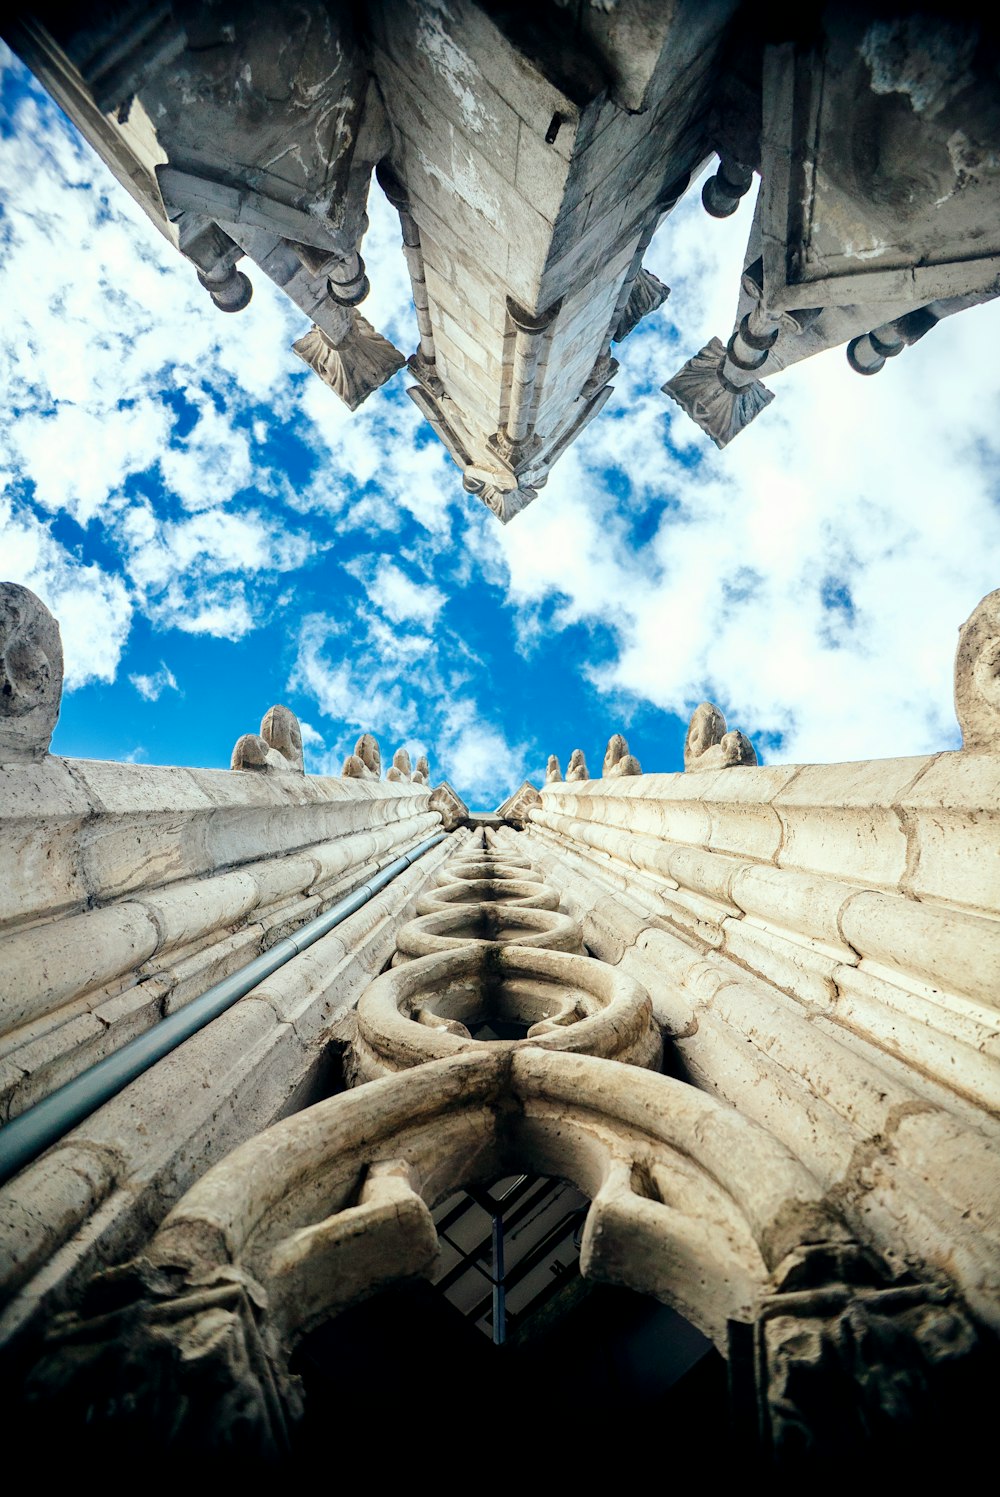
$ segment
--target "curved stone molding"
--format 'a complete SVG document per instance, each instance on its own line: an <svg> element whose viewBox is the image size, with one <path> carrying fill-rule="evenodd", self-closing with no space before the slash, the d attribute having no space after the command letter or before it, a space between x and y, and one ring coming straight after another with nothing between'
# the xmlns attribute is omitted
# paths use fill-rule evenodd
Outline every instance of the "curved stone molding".
<svg viewBox="0 0 1000 1497"><path fill-rule="evenodd" d="M63 657L59 624L39 597L27 588L12 582L0 583L0 763L37 759L48 753L52 733L59 715L63 680Z"/></svg>
<svg viewBox="0 0 1000 1497"><path fill-rule="evenodd" d="M713 703L703 702L695 709L690 722L684 748L684 771L712 770L741 765L757 765L758 761L753 746L743 733L737 730L728 731L724 715Z"/></svg>
<svg viewBox="0 0 1000 1497"><path fill-rule="evenodd" d="M476 906L485 902L515 908L540 909L557 909L559 902L558 892L542 884L520 879L484 877L466 880L455 880L421 895L416 906L418 916L452 909L458 904L468 904Z"/></svg>
<svg viewBox="0 0 1000 1497"><path fill-rule="evenodd" d="M447 909L431 912L407 922L399 931L394 966L439 951L455 950L464 945L515 944L520 946L583 953L583 947L579 923L567 914L551 909L506 906L493 901L460 904Z"/></svg>
<svg viewBox="0 0 1000 1497"><path fill-rule="evenodd" d="M497 860L491 860L487 855L453 860L442 868L439 877L439 882L443 885L463 882L470 879L537 881L541 887L543 877L534 871L529 861L512 854L508 857L505 850Z"/></svg>
<svg viewBox="0 0 1000 1497"><path fill-rule="evenodd" d="M358 739L353 753L345 758L342 770L342 777L379 779L381 775L381 756L377 739L369 733L364 733Z"/></svg>
<svg viewBox="0 0 1000 1497"><path fill-rule="evenodd" d="M984 597L961 628L955 663L955 709L962 733L964 749L997 749L1000 745L1000 588Z"/></svg>
<svg viewBox="0 0 1000 1497"><path fill-rule="evenodd" d="M620 734L615 734L610 738L604 758L602 770L602 778L608 778L641 775L642 771L638 760L629 753L626 739Z"/></svg>
<svg viewBox="0 0 1000 1497"><path fill-rule="evenodd" d="M622 1284L674 1306L722 1347L729 1321L751 1319L815 1245L842 1263L853 1249L807 1172L775 1138L704 1093L663 1075L531 1044L463 1052L319 1103L269 1128L206 1173L165 1219L142 1258L95 1279L92 1317L65 1321L29 1380L36 1397L61 1402L59 1427L70 1426L74 1400L100 1420L122 1418L148 1434L150 1449L195 1447L210 1418L217 1448L281 1452L300 1406L287 1361L302 1335L357 1300L405 1277L432 1273L438 1244L430 1210L456 1188L523 1169L568 1180L592 1198L582 1239L581 1271L591 1278ZM533 963L577 960L536 952ZM417 964L392 977L413 981ZM615 978L603 964L579 962ZM72 1372L67 1373L66 1348L72 1341Z"/></svg>
<svg viewBox="0 0 1000 1497"><path fill-rule="evenodd" d="M561 767L557 756L553 754L549 756L545 774L545 784L562 782L563 778Z"/></svg>
<svg viewBox="0 0 1000 1497"><path fill-rule="evenodd" d="M369 985L359 1004L350 1070L356 1084L475 1048L514 1050L529 1044L621 1061L642 1067L658 1067L662 1048L647 991L606 964L573 953L523 945L464 942L396 966ZM521 1038L498 1039L491 1025L522 1031ZM550 916L550 911L522 911L522 918ZM489 1037L477 1040L475 1032L487 1025Z"/></svg>
<svg viewBox="0 0 1000 1497"><path fill-rule="evenodd" d="M264 715L259 734L247 734L238 739L231 756L231 770L271 770L304 773L301 731L297 717L287 707L275 705Z"/></svg>
<svg viewBox="0 0 1000 1497"><path fill-rule="evenodd" d="M572 751L566 773L566 782L587 781L590 777L582 749L577 748Z"/></svg>

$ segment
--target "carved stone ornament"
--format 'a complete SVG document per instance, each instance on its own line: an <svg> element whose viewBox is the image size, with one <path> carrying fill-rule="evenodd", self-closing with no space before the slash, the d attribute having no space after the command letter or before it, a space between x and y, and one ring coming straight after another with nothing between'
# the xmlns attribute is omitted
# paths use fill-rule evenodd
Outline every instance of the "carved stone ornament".
<svg viewBox="0 0 1000 1497"><path fill-rule="evenodd" d="M259 734L247 734L238 739L233 749L230 768L234 770L263 770L304 773L304 764L301 731L297 717L287 707L275 705L264 715Z"/></svg>
<svg viewBox="0 0 1000 1497"><path fill-rule="evenodd" d="M999 749L1000 745L1000 588L984 597L961 628L955 663L955 706L965 749Z"/></svg>
<svg viewBox="0 0 1000 1497"><path fill-rule="evenodd" d="M392 764L386 775L387 780L397 782L410 782L412 775L410 758L406 749L401 747L394 752Z"/></svg>
<svg viewBox="0 0 1000 1497"><path fill-rule="evenodd" d="M529 814L532 808L542 804L540 793L529 781L524 781L515 794L506 804L504 812L505 820L518 827L523 827L529 818Z"/></svg>
<svg viewBox="0 0 1000 1497"><path fill-rule="evenodd" d="M438 812L442 819L442 826L445 831L451 831L463 823L469 816L469 809L447 781L444 781L432 791L429 803L430 810Z"/></svg>
<svg viewBox="0 0 1000 1497"><path fill-rule="evenodd" d="M626 739L620 734L615 734L609 740L602 767L602 777L606 778L641 775L642 771L638 760L629 753Z"/></svg>
<svg viewBox="0 0 1000 1497"><path fill-rule="evenodd" d="M563 781L563 775L559 761L556 755L550 755L548 759L545 775L545 784L559 783Z"/></svg>
<svg viewBox="0 0 1000 1497"><path fill-rule="evenodd" d="M663 392L680 406L706 433L721 450L760 413L775 397L759 380L737 387L724 379L723 368L726 356L726 347L719 338L713 338L703 349L684 365L680 371L662 387Z"/></svg>
<svg viewBox="0 0 1000 1497"><path fill-rule="evenodd" d="M364 733L358 739L353 753L345 759L342 770L342 777L367 778L379 779L381 775L381 757L378 742L372 734Z"/></svg>
<svg viewBox="0 0 1000 1497"><path fill-rule="evenodd" d="M379 333L356 311L352 311L349 330L343 341L336 345L324 331L314 325L309 332L293 344L293 351L308 364L351 410L355 410L363 401L407 363L404 355Z"/></svg>
<svg viewBox="0 0 1000 1497"><path fill-rule="evenodd" d="M566 782L577 781L587 781L590 777L584 756L583 751L577 748L572 751L566 773Z"/></svg>
<svg viewBox="0 0 1000 1497"><path fill-rule="evenodd" d="M63 654L58 623L42 601L31 590L16 583L0 583L0 763L41 758L48 752L52 733L59 715L63 678Z"/></svg>
<svg viewBox="0 0 1000 1497"><path fill-rule="evenodd" d="M411 777L414 783L429 784L429 763L426 755L419 756Z"/></svg>
<svg viewBox="0 0 1000 1497"><path fill-rule="evenodd" d="M713 770L733 766L758 764L756 753L748 738L738 730L728 731L724 715L713 703L703 702L695 709L690 722L684 749L684 771Z"/></svg>
<svg viewBox="0 0 1000 1497"><path fill-rule="evenodd" d="M624 310L612 334L612 341L620 342L632 331L643 318L663 305L670 294L670 289L653 274L644 268L640 268L635 280Z"/></svg>
<svg viewBox="0 0 1000 1497"><path fill-rule="evenodd" d="M534 487L520 484L515 488L506 490L494 485L485 484L477 492L482 501L502 523L506 524L532 502L537 496L537 491Z"/></svg>

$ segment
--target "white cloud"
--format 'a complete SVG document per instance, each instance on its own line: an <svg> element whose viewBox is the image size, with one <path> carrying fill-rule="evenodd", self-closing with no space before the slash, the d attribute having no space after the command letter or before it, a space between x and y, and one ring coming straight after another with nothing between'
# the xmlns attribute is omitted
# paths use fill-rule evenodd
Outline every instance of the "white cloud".
<svg viewBox="0 0 1000 1497"><path fill-rule="evenodd" d="M159 669L149 674L135 673L129 675L129 680L141 696L148 701L155 702L165 690L179 691L178 683L173 673L162 660Z"/></svg>
<svg viewBox="0 0 1000 1497"><path fill-rule="evenodd" d="M94 680L113 682L130 629L133 606L124 582L93 563L83 564L54 539L47 524L17 506L0 491L0 536L3 542L0 563L2 578L28 587L39 596L59 622L64 654L64 685L68 691Z"/></svg>
<svg viewBox="0 0 1000 1497"><path fill-rule="evenodd" d="M345 564L345 568L364 586L370 602L390 621L397 624L411 624L427 628L434 624L446 600L443 592L432 584L419 584L394 563L384 558L364 557Z"/></svg>

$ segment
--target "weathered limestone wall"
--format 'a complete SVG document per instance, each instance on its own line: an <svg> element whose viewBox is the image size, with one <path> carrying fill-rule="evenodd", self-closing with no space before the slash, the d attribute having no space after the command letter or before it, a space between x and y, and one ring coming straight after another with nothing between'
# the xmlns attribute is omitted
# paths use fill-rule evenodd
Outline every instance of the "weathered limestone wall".
<svg viewBox="0 0 1000 1497"><path fill-rule="evenodd" d="M1000 1171L997 1167L1000 1017L1000 753L958 752L911 759L819 766L732 769L546 785L523 833L501 831L497 846L522 849L558 888L564 907L581 919L587 948L646 985L683 1072L785 1141L835 1197L856 1231L895 1263L949 1275L984 1319L1000 1325Z"/></svg>
<svg viewBox="0 0 1000 1497"><path fill-rule="evenodd" d="M156 767L47 758L39 762L0 765L0 841L7 863L0 891L0 1118L12 1117L263 951L441 825L426 785L280 774Z"/></svg>
<svg viewBox="0 0 1000 1497"><path fill-rule="evenodd" d="M26 884L0 947L10 1002L37 971L62 975L67 995L49 1010L39 981L39 1016L6 1035L14 1101L21 1108L248 961L441 825L426 785L142 767L54 760L31 767L35 799L8 816L0 836L22 838L16 860L23 868L51 848L64 872L54 915ZM99 1266L127 1255L203 1171L241 1142L320 1092L334 1029L393 953L398 927L414 914L416 898L441 862L471 835L458 830L312 947L301 953L86 1120L0 1190L0 1301L12 1300L0 1321L0 1345L61 1303ZM156 944L140 962L135 931ZM103 894L107 903L83 912L80 905ZM20 1063L38 1056L39 1079Z"/></svg>

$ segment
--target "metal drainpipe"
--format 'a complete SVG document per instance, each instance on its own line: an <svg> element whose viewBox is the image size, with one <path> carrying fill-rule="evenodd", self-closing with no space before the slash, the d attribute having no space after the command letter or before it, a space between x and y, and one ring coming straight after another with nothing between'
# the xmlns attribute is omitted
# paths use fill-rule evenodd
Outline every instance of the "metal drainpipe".
<svg viewBox="0 0 1000 1497"><path fill-rule="evenodd" d="M219 1016L266 978L366 904L371 898L415 861L447 837L441 831L429 837L379 871L372 879L267 951L118 1050L96 1063L0 1129L0 1185L190 1036Z"/></svg>

